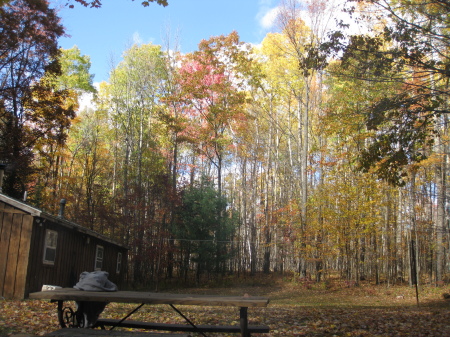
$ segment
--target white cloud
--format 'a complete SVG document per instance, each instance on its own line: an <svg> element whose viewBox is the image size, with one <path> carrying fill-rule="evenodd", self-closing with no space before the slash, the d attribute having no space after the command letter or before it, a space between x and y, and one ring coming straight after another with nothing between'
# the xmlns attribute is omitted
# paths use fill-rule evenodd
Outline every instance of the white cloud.
<svg viewBox="0 0 450 337"><path fill-rule="evenodd" d="M299 15L309 27L319 24L322 32L338 29L335 22L337 20L342 20L350 25L349 33L361 33L361 27L357 27L357 24L347 14L342 11L343 6L346 4L346 0L329 0L325 2L326 8L322 15L320 22L314 21L317 19L307 11L306 4L312 1L295 0L298 5ZM277 18L281 10L282 2L271 0L259 0L258 4L259 6L258 12L256 18L260 28L260 33L265 34L269 31L276 30ZM275 1L279 5L275 6Z"/></svg>
<svg viewBox="0 0 450 337"><path fill-rule="evenodd" d="M262 28L268 30L272 29L274 26L280 9L277 5L277 7L271 8L267 10L263 13L260 12L259 19L259 23Z"/></svg>
<svg viewBox="0 0 450 337"><path fill-rule="evenodd" d="M276 18L278 14L278 6L275 6L274 2L280 2L277 0L258 0L258 11L255 18L259 25L261 29L265 31L270 30L274 26Z"/></svg>
<svg viewBox="0 0 450 337"><path fill-rule="evenodd" d="M140 45L144 44L153 43L154 39L153 37L145 38L142 37L138 31L134 32L131 39L131 43L134 45Z"/></svg>

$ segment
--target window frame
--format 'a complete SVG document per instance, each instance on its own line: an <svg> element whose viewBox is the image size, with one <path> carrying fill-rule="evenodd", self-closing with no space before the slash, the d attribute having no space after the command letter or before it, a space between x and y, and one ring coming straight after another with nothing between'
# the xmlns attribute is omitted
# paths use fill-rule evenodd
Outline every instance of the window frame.
<svg viewBox="0 0 450 337"><path fill-rule="evenodd" d="M116 270L116 274L120 274L122 266L122 253L120 252L119 251L117 255Z"/></svg>
<svg viewBox="0 0 450 337"><path fill-rule="evenodd" d="M96 245L95 257L94 268L95 271L99 271L102 270L103 266L104 256L104 247L101 245ZM99 254L101 251L101 256L99 256ZM100 267L97 266L100 264Z"/></svg>
<svg viewBox="0 0 450 337"><path fill-rule="evenodd" d="M54 265L56 261L56 257L58 238L58 233L56 230L46 229L45 232L44 243L43 256L42 260L44 265ZM53 251L53 259L49 259L48 252L49 251Z"/></svg>

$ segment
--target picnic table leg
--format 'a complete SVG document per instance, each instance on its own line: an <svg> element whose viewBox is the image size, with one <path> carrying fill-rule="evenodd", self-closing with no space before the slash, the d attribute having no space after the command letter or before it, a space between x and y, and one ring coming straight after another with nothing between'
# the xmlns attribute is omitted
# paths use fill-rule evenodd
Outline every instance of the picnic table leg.
<svg viewBox="0 0 450 337"><path fill-rule="evenodd" d="M66 325L64 319L64 313L63 306L64 302L59 300L58 303L57 311L58 315L58 320L61 327L62 328L66 328Z"/></svg>
<svg viewBox="0 0 450 337"><path fill-rule="evenodd" d="M62 300L57 300L58 305L57 308L57 314L59 323L61 327L62 328L71 327L79 327L79 318L77 318L77 312L74 312L72 308L70 307L64 307L64 301Z"/></svg>
<svg viewBox="0 0 450 337"><path fill-rule="evenodd" d="M248 330L248 316L247 307L241 307L240 310L240 320L241 336L244 337L248 337L250 336Z"/></svg>

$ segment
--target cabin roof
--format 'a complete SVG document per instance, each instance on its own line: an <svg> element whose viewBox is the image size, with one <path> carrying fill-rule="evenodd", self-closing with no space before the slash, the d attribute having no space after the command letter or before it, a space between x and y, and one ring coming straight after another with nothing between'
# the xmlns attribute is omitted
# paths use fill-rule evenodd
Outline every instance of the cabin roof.
<svg viewBox="0 0 450 337"><path fill-rule="evenodd" d="M99 239L107 242L114 245L127 249L130 249L102 234L96 232L80 225L58 216L53 215L28 204L24 202L10 197L0 193L0 201L6 203L27 213L35 217L39 217L46 220L56 223L62 226L79 232Z"/></svg>

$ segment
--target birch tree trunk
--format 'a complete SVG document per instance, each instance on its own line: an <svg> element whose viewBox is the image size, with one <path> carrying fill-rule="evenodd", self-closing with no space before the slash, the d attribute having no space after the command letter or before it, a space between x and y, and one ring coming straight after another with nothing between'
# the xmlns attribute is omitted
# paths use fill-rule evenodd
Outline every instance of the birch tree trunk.
<svg viewBox="0 0 450 337"><path fill-rule="evenodd" d="M443 236L446 226L447 219L446 212L447 197L446 184L448 153L448 148L447 141L442 139L448 139L448 133L447 129L448 119L446 115L441 118L443 126L440 133L441 133L440 137L437 137L437 151L439 155L439 161L436 168L437 198L437 215L435 232L436 230L436 272L435 279L436 283L442 282L443 274L444 260L445 248L443 240Z"/></svg>

